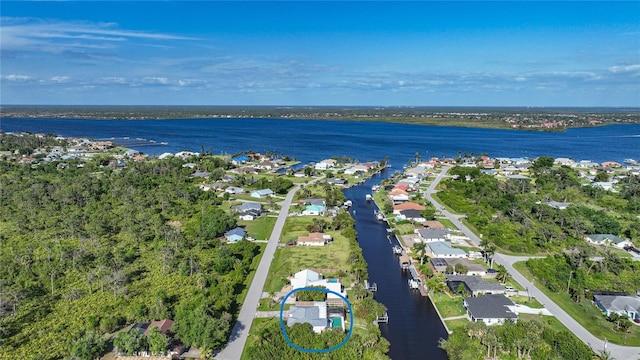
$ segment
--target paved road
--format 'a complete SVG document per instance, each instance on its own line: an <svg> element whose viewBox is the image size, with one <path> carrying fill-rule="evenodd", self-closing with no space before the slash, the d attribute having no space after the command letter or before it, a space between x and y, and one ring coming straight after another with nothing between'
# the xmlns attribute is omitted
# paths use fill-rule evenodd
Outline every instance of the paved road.
<svg viewBox="0 0 640 360"><path fill-rule="evenodd" d="M281 209L266 247L241 309L236 323L233 329L227 346L218 353L214 358L222 360L236 360L240 358L244 348L252 322L256 314L257 309L263 290L269 270L272 261L277 248L282 230L289 212L290 205L296 192L300 188L296 185L287 195L281 205Z"/></svg>
<svg viewBox="0 0 640 360"><path fill-rule="evenodd" d="M606 348L615 359L624 360L640 359L640 347L633 347L611 344L597 338L590 333L528 280L513 267L513 263L520 261L524 261L532 257L524 257L512 256L496 253L494 257L495 262L504 266L517 282L528 289L529 293L545 306L551 313L582 341L597 352ZM432 196L437 185L445 176L450 167L445 167L431 184L425 194L427 199L448 219L470 239L473 244L479 246L481 239L471 231L459 220L461 216L449 212L442 207Z"/></svg>

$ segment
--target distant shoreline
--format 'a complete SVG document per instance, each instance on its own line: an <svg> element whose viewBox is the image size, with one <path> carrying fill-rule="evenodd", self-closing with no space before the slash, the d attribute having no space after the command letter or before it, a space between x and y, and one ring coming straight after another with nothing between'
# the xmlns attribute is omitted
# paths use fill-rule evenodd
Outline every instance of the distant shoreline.
<svg viewBox="0 0 640 360"><path fill-rule="evenodd" d="M356 106L352 107L338 106L195 106L110 106L94 105L90 106L46 105L2 105L0 109L0 118L44 118L67 119L112 120L157 120L250 118L299 120L382 122L429 126L445 126L475 128L487 128L534 131L563 131L569 128L595 127L613 124L640 124L640 108L608 108L604 107L582 108L569 107L561 108L493 107L376 107Z"/></svg>

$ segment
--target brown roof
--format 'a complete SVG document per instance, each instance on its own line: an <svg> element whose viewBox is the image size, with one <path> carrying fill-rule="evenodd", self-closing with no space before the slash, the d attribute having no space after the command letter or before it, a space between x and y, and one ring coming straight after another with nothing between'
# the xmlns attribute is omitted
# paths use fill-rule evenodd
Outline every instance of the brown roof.
<svg viewBox="0 0 640 360"><path fill-rule="evenodd" d="M399 205L394 205L394 211L399 210L410 210L410 209L414 210L418 210L420 211L425 210L425 207L415 203L411 202L405 202L407 203L397 204Z"/></svg>
<svg viewBox="0 0 640 360"><path fill-rule="evenodd" d="M152 327L158 327L160 331L160 333L165 334L169 331L174 322L172 320L168 319L163 319L165 320L155 321L151 322L145 331L144 334L148 336Z"/></svg>
<svg viewBox="0 0 640 360"><path fill-rule="evenodd" d="M316 242L320 243L320 242L324 243L325 241L324 237L322 236L325 234L318 232L313 232L315 233L311 233L307 236L299 236L298 238L298 242Z"/></svg>
<svg viewBox="0 0 640 360"><path fill-rule="evenodd" d="M443 224L436 220L431 220L423 222L423 224L426 228L437 229L445 229L445 227Z"/></svg>

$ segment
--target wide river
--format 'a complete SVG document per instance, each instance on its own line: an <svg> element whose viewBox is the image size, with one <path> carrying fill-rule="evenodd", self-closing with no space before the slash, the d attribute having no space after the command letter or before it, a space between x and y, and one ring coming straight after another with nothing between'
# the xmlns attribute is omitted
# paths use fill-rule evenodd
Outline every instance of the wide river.
<svg viewBox="0 0 640 360"><path fill-rule="evenodd" d="M628 158L640 160L640 125L616 125L596 128L572 129L562 132L541 132L406 125L400 124L333 121L260 119L126 120L37 119L1 118L0 130L7 132L23 131L52 133L64 136L81 136L99 139L122 139L130 147L152 155L167 152L212 150L214 154L227 153L231 154L248 150L263 152L270 151L295 157L303 163L314 162L334 156L344 156L362 161L377 160L388 157L392 168L360 185L344 191L349 199L354 200L356 227L364 256L368 263L370 278L378 284L379 290L375 297L389 309L389 324L381 325L382 334L391 342L390 355L393 359L446 359L446 355L437 348L438 340L447 335L428 300L408 288L406 275L401 272L386 235L386 226L376 221L373 215L374 206L364 200L372 185L380 182L382 178L399 169L418 153L425 159L434 156L454 157L465 154L487 154L493 157L567 157L575 160L610 161L621 162Z"/></svg>

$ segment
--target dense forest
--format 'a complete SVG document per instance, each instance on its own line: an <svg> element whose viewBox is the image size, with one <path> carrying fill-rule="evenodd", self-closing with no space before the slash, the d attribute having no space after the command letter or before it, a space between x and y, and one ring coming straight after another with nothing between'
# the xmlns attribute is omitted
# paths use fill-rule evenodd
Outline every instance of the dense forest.
<svg viewBox="0 0 640 360"><path fill-rule="evenodd" d="M640 231L640 224L636 217L640 210L640 176L628 176L624 179L623 190L618 193L609 192L597 187L584 186L576 170L566 166L553 166L553 158L540 157L536 160L531 168L531 178L500 180L494 176L481 173L477 168L454 167L450 171L454 178L443 180L438 197L457 212L468 214L468 222L497 246L505 250L522 253L532 253L551 252L573 248L576 244L584 242L584 236L588 234L612 234L630 238L636 240ZM545 203L552 200L572 203L563 211L549 206Z"/></svg>
<svg viewBox="0 0 640 360"><path fill-rule="evenodd" d="M201 191L189 176L192 170L181 166L188 161L177 158L138 162L128 161L125 167L118 166L105 154L86 161L68 159L63 167L55 162L42 162L37 165L0 161L0 329L0 358L27 358L50 359L65 358L72 354L77 358L93 358L105 347L103 334L110 334L128 324L169 318L175 321L172 331L185 345L199 348L206 354L225 343L238 310L240 298L248 283L247 275L257 266L258 245L245 241L230 246L220 241L220 236L236 224L236 216L229 213L216 193ZM2 150L19 149L28 150L43 146L66 145L47 136L44 140L30 137L19 138L2 135ZM223 159L207 156L187 160L198 164L199 170L221 174L232 165ZM160 337L154 348L162 347L163 341Z"/></svg>

